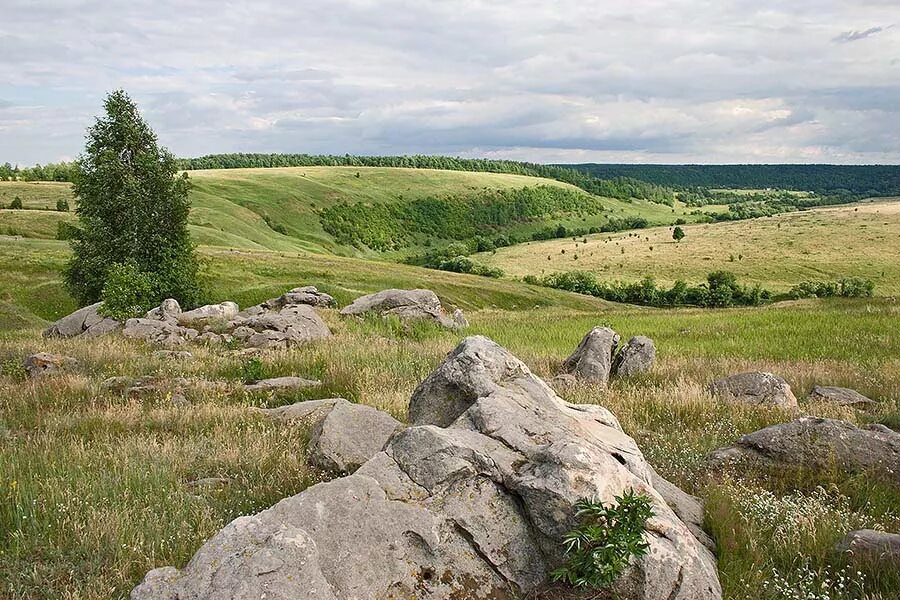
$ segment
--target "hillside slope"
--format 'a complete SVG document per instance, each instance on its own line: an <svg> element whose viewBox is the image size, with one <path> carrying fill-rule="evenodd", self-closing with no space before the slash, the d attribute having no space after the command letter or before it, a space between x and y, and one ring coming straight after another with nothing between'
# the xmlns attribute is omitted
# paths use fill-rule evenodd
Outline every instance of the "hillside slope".
<svg viewBox="0 0 900 600"><path fill-rule="evenodd" d="M437 197L468 198L492 190L517 190L528 187L547 186L594 199L578 188L554 180L520 175L423 169L376 167L290 167L286 168L225 169L189 172L193 182L191 226L195 240L202 245L261 250L322 252L341 255L374 256L374 251L341 243L323 229L318 211L341 204L352 205L392 204ZM0 205L7 206L13 197L20 195L26 208L43 210L16 211L0 210L0 234L46 239L55 238L56 222L72 217L54 210L58 198L72 198L68 184L50 183L0 182ZM611 217L640 216L653 223L670 223L677 218L696 219L682 205L675 208L640 200L629 202L605 198L599 200L604 212L595 214L555 213L533 221L514 224L513 230L526 233L547 226L585 227L600 226Z"/></svg>
<svg viewBox="0 0 900 600"><path fill-rule="evenodd" d="M704 280L709 272L720 269L732 271L745 283L757 283L774 291L785 291L804 280L833 280L850 276L864 277L876 282L876 295L900 294L900 263L895 259L900 253L900 201L893 200L783 214L773 217L726 223L683 226L686 237L676 244L670 227L651 228L631 234L627 232L589 236L574 241L570 238L525 244L476 257L479 261L504 269L509 276L539 275L547 273L578 270L592 271L602 280L635 281L649 275L668 285L679 279L694 283Z"/></svg>

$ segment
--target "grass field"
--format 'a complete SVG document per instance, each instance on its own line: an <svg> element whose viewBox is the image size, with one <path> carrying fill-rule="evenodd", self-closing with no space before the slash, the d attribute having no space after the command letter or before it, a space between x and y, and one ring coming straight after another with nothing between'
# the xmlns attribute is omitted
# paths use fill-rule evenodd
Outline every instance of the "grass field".
<svg viewBox="0 0 900 600"><path fill-rule="evenodd" d="M678 243L672 240L672 227L660 227L632 232L594 235L575 240L571 238L523 244L476 256L479 261L501 268L510 276L538 275L560 271L583 270L594 272L602 280L634 281L651 274L659 283L670 284L679 279L694 283L704 280L708 272L721 269L733 270L744 283L758 283L774 291L785 291L803 280L834 280L848 276L863 277L875 281L877 295L900 294L900 201L892 200L799 212L746 221L682 226L687 236Z"/></svg>
<svg viewBox="0 0 900 600"><path fill-rule="evenodd" d="M802 413L900 426L900 302L890 297L785 302L751 309L651 309L625 306L506 279L490 279L431 270L353 255L319 230L314 208L344 199L371 201L490 185L522 185L509 176L386 169L308 169L196 172L192 221L210 301L231 299L246 307L299 285L316 285L345 304L362 294L389 287L432 288L447 303L464 308L472 326L464 334L485 334L506 346L542 376L551 377L585 332L595 325L611 325L625 338L641 333L655 339L659 361L653 375L614 383L608 391L581 383L563 391L567 400L607 405L660 473L707 501L707 521L717 543L720 574L727 600L783 600L811 597L821 600L888 600L898 598L900 574L874 569L856 575L830 548L849 529L872 527L900 533L900 494L869 478L817 472L799 480L783 473L761 478L745 472L712 479L702 460L707 453L761 427L794 418L784 410L720 404L705 391L711 379L742 370L767 369L785 377L801 401ZM192 347L196 360L179 364L152 357L152 348L113 336L92 342L41 339L40 329L76 307L59 281L69 251L66 243L54 240L57 219L73 216L42 210L0 211L0 599L122 599L150 567L184 564L206 539L234 517L258 511L324 478L305 463L305 428L266 421L251 409L312 398L340 396L385 410L404 420L411 391L459 340L462 334L377 319L345 320L334 310L321 311L336 336L301 348L265 353L261 360L266 376L297 375L322 379L323 388L275 398L247 395L238 388L247 360L211 348ZM884 202L726 224L685 226L687 238L675 245L668 227L588 237L587 245L566 240L529 244L478 257L517 275L588 267L609 278L638 279L649 272L663 282L701 279L712 269L727 268L777 291L805 279L860 275L874 278L883 297L899 290L900 202ZM166 397L129 399L99 388L110 375L190 376L218 384L189 391L190 406L176 406ZM72 374L27 382L20 366L24 355L38 351L62 352L80 360ZM869 413L808 401L805 394L816 384L853 387L879 402ZM609 210L636 210L667 223L683 209L610 201ZM199 488L191 482L204 477L227 477L223 486ZM278 215L291 235L278 234L265 222ZM4 235L4 226L22 233Z"/></svg>

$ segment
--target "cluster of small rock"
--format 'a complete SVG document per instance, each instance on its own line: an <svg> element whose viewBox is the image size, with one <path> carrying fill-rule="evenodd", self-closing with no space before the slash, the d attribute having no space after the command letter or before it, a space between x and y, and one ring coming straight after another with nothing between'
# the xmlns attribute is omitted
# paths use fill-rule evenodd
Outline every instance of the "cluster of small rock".
<svg viewBox="0 0 900 600"><path fill-rule="evenodd" d="M582 381L606 387L611 377L628 377L647 373L651 371L655 362L656 352L655 344L650 338L643 336L633 336L623 348L617 352L620 340L619 334L609 327L594 327L583 338L575 350L562 364L563 373L554 379L554 384L563 385L570 384L576 381Z"/></svg>

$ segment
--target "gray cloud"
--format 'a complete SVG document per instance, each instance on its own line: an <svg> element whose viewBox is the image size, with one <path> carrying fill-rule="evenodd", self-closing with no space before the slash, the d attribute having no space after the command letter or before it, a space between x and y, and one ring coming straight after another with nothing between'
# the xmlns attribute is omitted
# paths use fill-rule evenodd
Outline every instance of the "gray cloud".
<svg viewBox="0 0 900 600"><path fill-rule="evenodd" d="M897 22L900 7L887 0L649 0L627 6L608 0L587 3L576 0L541 1L339 0L294 4L265 0L249 3L190 2L138 0L111 5L100 0L6 0L0 36L0 161L43 162L75 156L106 92L120 86L132 93L164 144L180 155L238 151L365 153L443 153L536 160L700 162L900 162L900 61L900 36L892 26L865 28L868 24ZM835 43L864 39L866 44Z"/></svg>
<svg viewBox="0 0 900 600"><path fill-rule="evenodd" d="M876 26L877 27L872 27L862 31L845 31L831 40L838 43L847 43L862 40L884 31L884 27Z"/></svg>

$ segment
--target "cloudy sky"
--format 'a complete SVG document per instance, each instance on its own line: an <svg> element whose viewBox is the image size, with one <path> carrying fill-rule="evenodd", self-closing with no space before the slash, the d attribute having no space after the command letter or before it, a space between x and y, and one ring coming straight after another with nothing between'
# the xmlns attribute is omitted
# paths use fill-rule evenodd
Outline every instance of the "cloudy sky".
<svg viewBox="0 0 900 600"><path fill-rule="evenodd" d="M896 0L576 0L466 0L178 1L4 0L0 28L0 160L28 164L73 158L81 150L84 132L107 92L121 86L136 99L164 145L181 157L232 151L385 154L420 153L499 157L552 162L779 162L900 163L900 2Z"/></svg>

